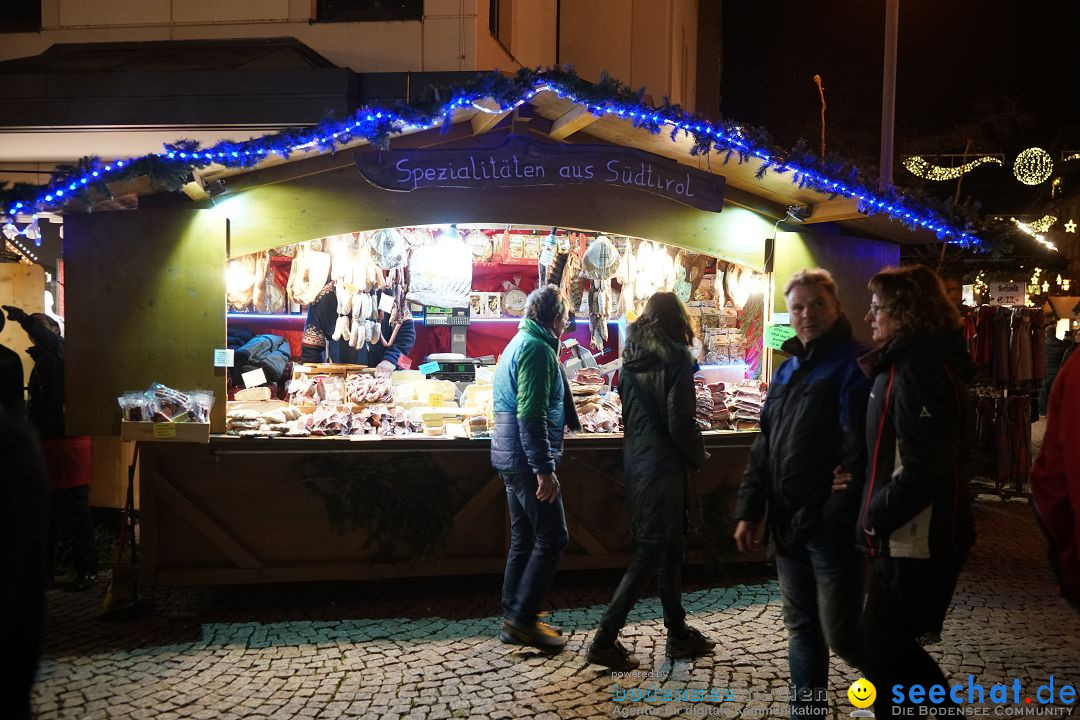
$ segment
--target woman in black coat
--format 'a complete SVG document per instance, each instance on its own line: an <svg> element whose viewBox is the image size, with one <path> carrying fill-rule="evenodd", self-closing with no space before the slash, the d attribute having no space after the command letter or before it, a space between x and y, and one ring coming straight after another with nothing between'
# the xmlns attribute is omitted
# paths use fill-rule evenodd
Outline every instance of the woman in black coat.
<svg viewBox="0 0 1080 720"><path fill-rule="evenodd" d="M668 632L667 656L682 659L709 652L716 644L686 625L681 599L680 575L690 508L698 506L691 475L703 466L707 456L695 417L694 362L687 347L694 337L686 310L673 292L658 292L649 299L642 317L629 328L619 383L623 412L626 497L635 541L635 553L603 617L586 657L590 662L618 670L632 670L640 662L616 639L650 575L655 571Z"/></svg>
<svg viewBox="0 0 1080 720"><path fill-rule="evenodd" d="M961 320L954 306L948 302L938 275L922 265L884 269L871 279L872 302L866 317L878 348L859 361L874 381L867 412L868 465L856 534L857 545L870 557L869 591L863 618L865 675L878 689L875 707L878 717L890 717L894 684L905 687L947 685L942 671L922 646L939 635L960 571L974 538L964 469L966 456L967 387L974 370L959 330Z"/></svg>

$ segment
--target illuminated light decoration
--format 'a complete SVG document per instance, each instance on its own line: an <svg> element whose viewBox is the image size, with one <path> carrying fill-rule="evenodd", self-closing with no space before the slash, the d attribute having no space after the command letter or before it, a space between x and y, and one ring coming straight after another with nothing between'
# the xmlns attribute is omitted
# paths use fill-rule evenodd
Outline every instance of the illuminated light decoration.
<svg viewBox="0 0 1080 720"><path fill-rule="evenodd" d="M1065 278L1061 284L1062 289L1067 292L1070 290L1070 286L1071 282L1069 278Z"/></svg>
<svg viewBox="0 0 1080 720"><path fill-rule="evenodd" d="M1014 163L1013 170L1016 179L1025 185L1038 185L1049 179L1053 171L1053 163L1050 155L1043 149L1036 147L1031 147L1019 153Z"/></svg>
<svg viewBox="0 0 1080 720"><path fill-rule="evenodd" d="M1032 237L1038 242L1048 248L1056 252L1058 249L1053 242L1046 240L1045 236L1039 232L1030 224L1019 221L1015 218L1009 218L1016 225L1018 229Z"/></svg>
<svg viewBox="0 0 1080 720"><path fill-rule="evenodd" d="M1049 291L1050 286L1048 281L1044 281L1042 284L1042 290L1044 294L1048 293Z"/></svg>
<svg viewBox="0 0 1080 720"><path fill-rule="evenodd" d="M15 238L11 238L5 243L9 250L21 256L19 261L26 264L38 263L38 258L28 248L24 246Z"/></svg>
<svg viewBox="0 0 1080 720"><path fill-rule="evenodd" d="M1080 159L1080 153L1074 153L1067 156L1062 159L1063 162L1067 162L1073 160Z"/></svg>
<svg viewBox="0 0 1080 720"><path fill-rule="evenodd" d="M920 156L912 156L903 161L904 167L910 172L918 177L933 181L945 181L957 179L971 170L984 164L991 163L1003 166L1003 160L990 156L985 156L977 158L958 167L948 167L932 164Z"/></svg>
<svg viewBox="0 0 1080 720"><path fill-rule="evenodd" d="M1056 223L1058 218L1052 215L1046 215L1028 224L1038 233L1046 233Z"/></svg>
<svg viewBox="0 0 1080 720"><path fill-rule="evenodd" d="M1051 199L1061 194L1062 190L1063 190L1062 186L1063 182L1060 176L1051 181Z"/></svg>
<svg viewBox="0 0 1080 720"><path fill-rule="evenodd" d="M104 165L92 160L82 177L68 176L44 186L33 199L16 201L5 210L8 215L52 207L67 201L70 195L120 176L129 177L145 168L172 172L204 168L212 163L225 167L250 168L272 154L286 159L295 152L330 152L360 140L383 146L393 134L449 127L457 110L505 114L541 93L548 92L582 106L598 117L622 118L654 134L665 133L675 142L681 135L693 139L692 156L720 153L726 163L731 155L737 155L739 164L753 160L760 163L759 176L771 170L779 175L788 174L792 184L833 196L857 199L867 214L884 214L912 229L924 229L934 233L942 241L967 247L981 246L981 240L925 206L919 208L893 188L880 195L870 186L838 175L832 176L785 158L748 139L748 133L728 125L715 125L676 106L653 108L611 78L602 78L598 85L589 84L561 70L522 70L513 78L494 73L479 76L465 89L456 89L439 109L425 111L412 106L391 109L364 105L345 121L329 119L309 128L292 128L242 142L222 141L206 149L189 140L165 145L163 151Z"/></svg>
<svg viewBox="0 0 1080 720"><path fill-rule="evenodd" d="M1077 225L1071 218L1069 221L1064 224L1064 228L1067 233L1075 233Z"/></svg>
<svg viewBox="0 0 1080 720"><path fill-rule="evenodd" d="M38 217L34 215L30 224L20 230L16 225L9 221L3 225L0 231L8 241L14 242L17 237L21 235L32 241L36 247L41 247L42 235L38 222Z"/></svg>

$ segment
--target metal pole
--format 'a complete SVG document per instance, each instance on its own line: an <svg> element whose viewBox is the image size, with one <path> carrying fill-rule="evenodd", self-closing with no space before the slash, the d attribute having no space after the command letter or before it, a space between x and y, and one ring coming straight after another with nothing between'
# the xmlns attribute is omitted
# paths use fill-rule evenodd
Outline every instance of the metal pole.
<svg viewBox="0 0 1080 720"><path fill-rule="evenodd" d="M899 0L885 0L885 25L881 140L879 190L883 192L892 184L892 175L894 136L895 102Z"/></svg>

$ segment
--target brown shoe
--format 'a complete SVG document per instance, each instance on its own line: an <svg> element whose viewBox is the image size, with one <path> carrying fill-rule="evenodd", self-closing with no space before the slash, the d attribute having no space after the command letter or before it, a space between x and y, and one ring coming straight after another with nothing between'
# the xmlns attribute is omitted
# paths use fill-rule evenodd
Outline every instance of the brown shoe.
<svg viewBox="0 0 1080 720"><path fill-rule="evenodd" d="M536 622L531 626L525 626L510 620L504 620L501 626L499 638L502 643L530 646L549 652L559 652L566 646L567 639L559 634L545 623Z"/></svg>
<svg viewBox="0 0 1080 720"><path fill-rule="evenodd" d="M629 671L637 668L640 664L639 660L634 656L617 640L610 647L600 647L595 640L589 646L586 656L588 662L606 667L614 671Z"/></svg>

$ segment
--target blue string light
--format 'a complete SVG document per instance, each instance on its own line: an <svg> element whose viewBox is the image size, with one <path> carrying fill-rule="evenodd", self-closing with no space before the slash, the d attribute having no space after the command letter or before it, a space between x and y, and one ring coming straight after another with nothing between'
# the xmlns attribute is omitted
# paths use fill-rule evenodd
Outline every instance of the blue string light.
<svg viewBox="0 0 1080 720"><path fill-rule="evenodd" d="M408 130L434 128L449 123L456 109L470 107L492 115L506 113L527 102L541 92L550 92L561 98L586 107L593 115L630 118L635 125L657 134L668 126L673 142L680 130L689 137L706 136L716 152L732 151L761 160L764 169L791 174L791 183L811 186L823 192L859 200L867 211L879 211L914 228L926 228L947 242L967 246L981 245L980 240L968 233L950 226L940 218L869 194L814 171L777 158L768 149L748 144L737 128L733 134L694 117L692 125L677 113L657 111L642 104L611 99L601 105L581 100L559 82L548 79L539 79L531 86L521 86L514 101L493 109L477 104L487 96L477 93L455 96L430 118L410 120L387 108L363 107L347 121L326 121L300 135L294 130L241 142L223 141L210 148L188 147L181 143L165 147L165 152L148 154L162 163L178 163L193 169L204 167L215 161L230 167L248 167L270 153L286 158L293 152L332 151L339 145L362 139L371 141ZM41 194L29 204L18 202L6 210L8 215L51 207L55 201L66 199L64 185L69 193L89 184L103 181L141 158L130 158L95 168L78 179L67 178L44 187Z"/></svg>

